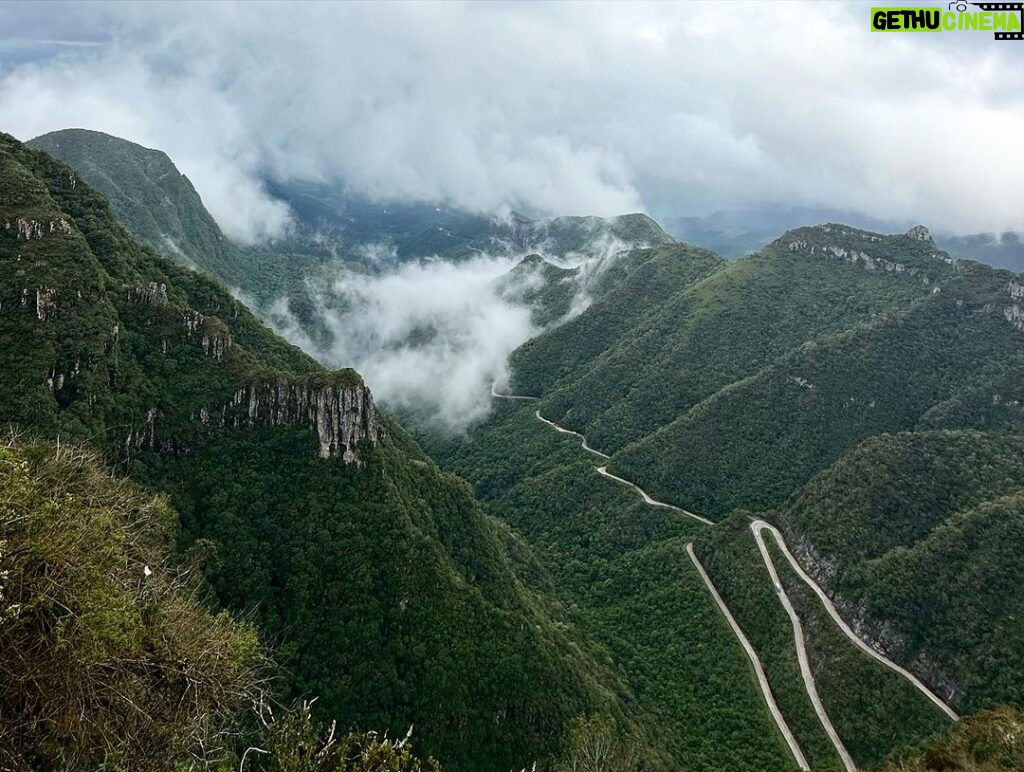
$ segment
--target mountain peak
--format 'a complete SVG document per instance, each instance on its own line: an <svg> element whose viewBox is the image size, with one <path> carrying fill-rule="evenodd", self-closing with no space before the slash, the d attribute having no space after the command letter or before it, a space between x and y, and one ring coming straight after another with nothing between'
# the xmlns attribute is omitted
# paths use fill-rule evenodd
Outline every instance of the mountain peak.
<svg viewBox="0 0 1024 772"><path fill-rule="evenodd" d="M933 242L929 229L922 225L918 224L908 230L905 235L913 239L920 241Z"/></svg>

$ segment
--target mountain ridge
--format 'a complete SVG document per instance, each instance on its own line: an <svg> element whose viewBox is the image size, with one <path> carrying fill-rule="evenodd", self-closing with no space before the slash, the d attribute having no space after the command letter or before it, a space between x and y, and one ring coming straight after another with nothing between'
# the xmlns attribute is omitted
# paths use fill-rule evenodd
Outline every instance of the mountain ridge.
<svg viewBox="0 0 1024 772"><path fill-rule="evenodd" d="M178 515L179 553L205 564L207 585L222 607L247 616L278 648L285 674L280 697L319 696L318 715L344 725L402 734L415 722L419 746L454 770L518 766L557 754L564 730L578 715L601 711L623 726L636 726L621 710L626 695L590 643L558 620L563 612L520 582L519 561L529 563L529 548L512 542L461 480L435 466L396 422L372 408L372 396L354 371L330 372L276 336L211 278L166 261L135 243L114 219L108 205L67 166L2 134L0 141L0 223L0 284L0 419L35 437L90 443L139 484L167 496ZM563 652L575 645L580 655L568 660Z"/></svg>

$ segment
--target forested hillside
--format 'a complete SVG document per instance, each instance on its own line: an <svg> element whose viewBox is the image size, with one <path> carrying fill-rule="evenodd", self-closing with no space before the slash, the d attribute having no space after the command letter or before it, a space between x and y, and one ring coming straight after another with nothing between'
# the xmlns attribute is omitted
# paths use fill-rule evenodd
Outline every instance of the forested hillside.
<svg viewBox="0 0 1024 772"><path fill-rule="evenodd" d="M494 419L473 432L469 442L434 448L434 452L456 471L475 482L479 495L535 548L541 570L528 579L560 600L570 611L572 621L599 642L607 662L621 678L630 696L627 706L660 753L649 767L669 769L790 770L794 765L757 692L742 651L686 557L685 545L707 526L670 510L647 506L632 491L596 473L594 456L580 448L579 439L555 432L534 417L536 403L519 401L498 403Z"/></svg>
<svg viewBox="0 0 1024 772"><path fill-rule="evenodd" d="M328 351L345 344L337 339L332 316L346 314L353 299L338 285L353 276L385 275L405 263L440 259L456 263L491 256L513 257L535 253L575 264L610 257L620 250L669 244L674 241L654 220L640 213L612 217L559 217L537 220L514 212L500 217L423 204L369 200L348 190L342 182L265 181L267 190L291 215L285 229L258 244L238 244L225 236L188 180L165 153L96 131L69 128L39 136L26 143L68 163L79 177L109 200L114 215L135 238L170 261L200 269L249 301L261 318ZM515 286L516 274L503 283L510 300L535 306L534 323L543 327L568 313L587 276L579 275L580 282L556 282L550 271L573 271L548 264L543 277L530 277L529 286Z"/></svg>
<svg viewBox="0 0 1024 772"><path fill-rule="evenodd" d="M136 244L114 220L108 205L68 167L3 135L0 145L0 420L31 436L87 442L150 489L166 492L181 514L180 554L204 568L221 604L257 622L266 640L278 647L285 675L274 684L280 696L320 696L316 709L345 727L386 730L395 736L416 725L418 746L454 769L507 768L554 755L573 717L597 711L623 722L618 686L605 667L574 652L573 630L555 623L532 593L519 583L508 536L482 509L464 483L436 468L390 419L375 410L371 393L354 371L330 373L271 333L212 280L170 264ZM529 563L528 550L517 544L517 560Z"/></svg>
<svg viewBox="0 0 1024 772"><path fill-rule="evenodd" d="M345 265L329 247L317 243L313 233L294 233L276 245L238 245L225 236L189 180L165 153L99 132L82 129L66 129L39 136L25 144L66 162L78 176L107 199L115 216L134 238L169 260L201 270L225 283L228 287L241 289L262 303L284 296L294 299L297 313L310 303L303 283L331 266Z"/></svg>
<svg viewBox="0 0 1024 772"><path fill-rule="evenodd" d="M584 434L592 447L610 454L609 468L656 497L725 522L695 535L696 551L762 658L770 685L815 769L839 763L800 685L792 636L747 526L755 515L779 524L806 569L835 599L845 618L875 647L909 668L960 711L1021 702L1018 631L1024 600L1018 591L1021 393L1024 359L1018 277L980 264L951 261L920 227L895 237L828 224L793 231L749 258L729 262L685 245L625 253L620 270L585 312L523 345L513 356L512 392L535 395L541 415ZM826 707L858 764L879 764L894 750L921 747L946 719L897 675L873 665L831 626L812 593L782 574L809 637L809 656ZM538 477L521 478L477 462L482 446L502 447L509 422L499 417L472 432L468 442L441 453L488 498L523 502L501 510L522 532L551 538L552 518L536 505L556 499Z"/></svg>
<svg viewBox="0 0 1024 772"><path fill-rule="evenodd" d="M668 238L647 217L491 220L411 209L378 232L366 224L386 214L318 188L303 189L301 216L332 233L381 232L395 260L433 251L459 261L485 248L556 256L591 249L589 261L568 269L531 254L500 281L499 294L530 307L534 324L547 330L514 353L512 390L539 400L499 402L492 417L465 437L426 436L432 455L475 486L438 467L396 422L376 409L370 390L354 370L329 371L277 337L216 282L138 246L114 220L114 211L69 168L4 136L0 152L0 419L32 438L85 442L146 490L165 494L175 562L194 572L212 603L244 617L253 628L229 627L262 638L278 663L271 686L279 700L316 696L315 717L400 736L414 724L417 749L455 770L546 766L599 738L628 769L792 769L794 758L752 680L747 656L686 553L689 542L761 659L771 691L813 769L840 769L840 758L803 686L791 628L775 596L785 590L806 632L809 666L835 730L858 766L916 762L943 747L962 755L960 734L941 741L949 718L906 679L867 656L839 631L775 547L780 586L772 588L748 524L757 516L781 526L794 552L861 637L915 674L958 710L968 712L1024 700L1019 664L1021 497L1024 285L1013 274L948 258L922 227L891 237L836 225L797 229L748 258L732 261ZM166 158L139 147L121 159L118 139L92 164L106 140L71 132L91 141L78 162L124 195L116 214L155 245L171 231L229 281L233 259L195 194ZM653 505L595 468L599 462L658 497L721 522L710 527L679 510ZM278 726L287 735L319 741L301 709ZM599 456L539 417L582 432ZM11 444L7 455L43 458L49 452ZM226 704L217 723L230 726L236 715ZM153 178L178 180L174 197Z"/></svg>

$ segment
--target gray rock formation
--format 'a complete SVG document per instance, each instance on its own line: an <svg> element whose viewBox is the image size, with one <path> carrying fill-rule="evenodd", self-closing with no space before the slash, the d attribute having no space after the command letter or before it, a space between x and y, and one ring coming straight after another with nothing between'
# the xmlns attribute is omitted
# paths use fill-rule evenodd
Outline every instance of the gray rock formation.
<svg viewBox="0 0 1024 772"><path fill-rule="evenodd" d="M928 229L922 225L915 225L907 231L906 236L919 241L931 242L932 238Z"/></svg>
<svg viewBox="0 0 1024 772"><path fill-rule="evenodd" d="M237 391L229 404L206 414L205 422L212 423L219 412L222 424L229 426L265 424L276 426L305 424L316 430L321 458L339 457L346 463L361 463L357 449L363 441L375 444L382 438L383 431L370 390L361 383L352 383L348 378L334 375L324 378L295 379L284 378L247 385Z"/></svg>

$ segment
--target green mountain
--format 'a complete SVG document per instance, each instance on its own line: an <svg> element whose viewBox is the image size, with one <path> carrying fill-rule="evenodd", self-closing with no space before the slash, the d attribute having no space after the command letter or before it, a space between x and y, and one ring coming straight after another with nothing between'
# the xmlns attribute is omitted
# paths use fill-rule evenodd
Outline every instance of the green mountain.
<svg viewBox="0 0 1024 772"><path fill-rule="evenodd" d="M149 490L165 492L179 516L178 553L189 565L202 566L218 602L251 620L276 647L285 675L276 685L280 696L319 696L317 710L343 728L378 729L396 736L415 725L418 747L453 769L516 768L557 753L563 732L577 715L603 712L628 729L633 726L621 707L626 696L595 648L556 616L563 612L521 581L519 573L536 574L529 549L486 513L465 484L427 459L397 424L376 409L369 390L354 371L329 372L270 332L213 280L160 258L138 244L117 224L107 203L64 164L3 134L0 150L0 420L31 436L88 443Z"/></svg>
<svg viewBox="0 0 1024 772"><path fill-rule="evenodd" d="M654 220L640 212L613 217L560 217L536 219L514 212L505 217L474 214L445 205L413 204L402 202L372 201L348 191L340 184L291 181L287 183L268 181L268 190L291 208L302 227L316 233L340 252L355 259L373 246L375 255L394 253L386 260L399 262L434 256L450 260L468 259L480 254L517 255L533 252L555 257L598 254L621 247L655 246L675 241Z"/></svg>
<svg viewBox="0 0 1024 772"><path fill-rule="evenodd" d="M82 129L64 129L34 138L26 144L63 161L73 168L78 176L107 199L115 216L136 240L168 259L206 272L231 287L240 288L262 303L283 296L294 297L297 313L309 302L304 291L304 280L339 262L330 249L317 243L313 237L295 234L274 247L265 245L241 246L228 239L206 209L198 193L165 153L99 132Z"/></svg>
<svg viewBox="0 0 1024 772"><path fill-rule="evenodd" d="M705 527L668 509L647 506L633 492L595 472L595 457L580 447L579 439L554 431L536 419L534 401L499 401L493 418L471 432L468 440L431 449L440 460L474 483L479 496L534 547L542 572L528 579L533 586L557 598L569 611L574 624L598 642L630 695L626 708L661 755L646 762L649 769L793 770L793 762L757 691L745 656L686 557L685 545Z"/></svg>
<svg viewBox="0 0 1024 772"><path fill-rule="evenodd" d="M224 236L219 227L206 210L198 194L186 176L181 174L165 153L102 133L83 129L67 129L46 134L29 141L28 145L62 160L74 169L81 178L106 198L118 219L136 239L164 256L201 269L239 285L244 279L247 256Z"/></svg>
<svg viewBox="0 0 1024 772"><path fill-rule="evenodd" d="M832 224L793 230L752 256L731 262L686 244L628 252L586 311L526 343L512 356L512 391L540 398L517 416L529 422L532 411L584 435L591 447L608 454L610 471L643 487L652 496L721 521L693 535L697 554L762 660L771 689L814 768L834 768L840 763L801 684L790 623L767 578L749 524L757 516L779 525L804 568L825 588L853 629L959 709L971 711L1024 700L1016 655L1022 648L1019 534L1021 379L1024 369L1020 278L973 262L956 263L919 227L891 236ZM818 600L787 567L780 577L809 636L809 656L823 702L858 766L880 765L890 753L924 748L946 720L921 693L849 644L826 616ZM556 462L540 459L521 473L503 469L497 450L512 444L521 424L500 415L471 432L468 441L438 448L437 455L477 486L477 491L548 556L555 572L599 564L593 533L628 532L633 522L584 527L586 542L559 524L572 522L576 505L558 497L553 479L568 487ZM625 626L596 627L635 642L664 624L632 619ZM601 606L581 585L572 596L583 609ZM632 576L634 586L665 587L667 577ZM650 660L632 653L651 672L670 677Z"/></svg>
<svg viewBox="0 0 1024 772"><path fill-rule="evenodd" d="M1019 723L1010 708L954 726L922 689L853 643L775 541L760 547L750 522L761 517L779 526L792 553L861 639L913 673L959 712L1024 703L1021 567L1023 468L1024 281L1014 274L950 258L921 226L893 236L832 224L793 230L749 257L729 262L708 250L676 242L646 216L495 220L445 208L372 203L331 185L269 185L296 212L296 230L261 251L230 246L167 157L100 135L72 130L38 139L72 158L76 171L3 135L0 150L0 420L50 444L11 439L0 460L0 599L8 597L9 542L44 566L60 564L46 542L6 517L10 504L45 514L40 533L55 534L89 508L78 499L101 502L99 544L153 492L169 532L154 559L195 578L192 592L245 619L273 649L279 699L318 696L316 718L399 737L413 724L417 749L455 770L572 768L573 756L603 747L618 769L791 770L797 757L761 691L767 688L812 769L842 769L842 750L861 768L1010 768L998 733ZM460 261L482 252L528 256L498 282L501 295L528 304L541 333L512 357L514 392L537 400L497 400L493 416L463 437L422 436L438 466L396 422L376 409L371 392L354 370L331 372L271 333L213 277L302 306L305 283L336 269L374 271L425 255ZM89 563L80 664L117 638L129 656L151 656L156 669L172 667L147 648L163 632L118 572ZM116 735L80 742L56 719L53 733L23 734L37 766L109 761ZM249 680L252 631L198 603L187 612L238 649L220 681ZM48 465L69 441L87 444L134 481L129 506L113 506L96 460ZM289 752L320 742L306 709L279 721L270 768L290 769ZM0 631L16 650L61 614L24 618L18 601L0 609ZM168 761L198 735L192 714L175 714L160 737ZM38 695L18 680L0 705L0 759L14 758L1 723ZM758 658L763 684L707 584L711 583ZM99 554L137 573L139 556L119 542ZM179 681L133 681L170 706ZM651 496L712 518L715 525L638 495L625 481L637 482ZM238 705L214 702L218 726L236 727ZM86 469L69 498L48 481ZM67 705L56 698L32 715L68 717ZM807 645L802 660L793 646L798 622ZM111 207L89 187L90 177L114 199ZM208 274L182 268L178 248ZM164 256L136 243L114 218ZM345 749L366 738L346 734Z"/></svg>
<svg viewBox="0 0 1024 772"><path fill-rule="evenodd" d="M531 309L531 319L534 324L543 328L565 317L573 308L574 301L583 289L581 268L565 268L552 264L536 253L525 257L512 269L498 279L498 291L501 296L512 302L527 304Z"/></svg>
<svg viewBox="0 0 1024 772"><path fill-rule="evenodd" d="M165 153L99 132L67 128L32 139L27 144L67 163L83 181L106 197L116 218L136 239L169 260L204 271L250 298L261 317L284 330L298 325L304 335L326 349L332 345L334 332L326 317L346 307L347 299L337 293L335 282L344 272L375 273L390 270L403 262L437 257L456 262L484 254L512 256L535 252L576 261L610 255L622 249L667 244L674 240L650 218L640 213L608 218L576 217L533 219L514 213L504 219L470 213L449 207L399 202L376 202L352 193L339 184L266 181L267 191L289 207L294 220L286 232L266 243L244 246L232 242L223 234L187 178L181 174ZM540 283L558 285L542 291L535 276L528 287L516 286L515 274L505 282L512 295L524 290L527 302L538 305L534 322L543 326L567 314L580 289L547 274Z"/></svg>
<svg viewBox="0 0 1024 772"><path fill-rule="evenodd" d="M906 663L968 711L1024 701L1024 677L1018 655L1024 645L1024 629L1015 623L1024 607L1024 589L1019 580L1020 560L1012 548L1024 535L1024 446L1018 431L922 430L874 437L863 442L802 488L774 517L796 538L804 564L815 569L822 584L842 600L845 612L882 649Z"/></svg>

